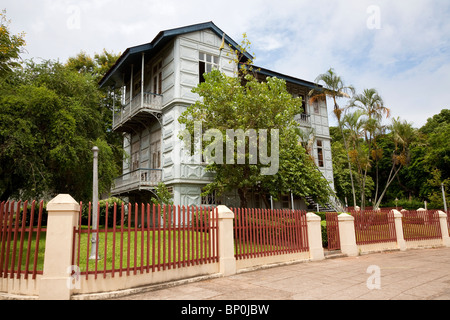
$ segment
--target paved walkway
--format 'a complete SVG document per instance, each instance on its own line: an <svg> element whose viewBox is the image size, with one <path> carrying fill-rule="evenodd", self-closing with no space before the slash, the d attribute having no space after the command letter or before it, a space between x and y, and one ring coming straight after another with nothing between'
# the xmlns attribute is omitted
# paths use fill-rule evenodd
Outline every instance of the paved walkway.
<svg viewBox="0 0 450 320"><path fill-rule="evenodd" d="M376 253L354 257L343 257L314 262L307 262L281 266L242 273L227 277L221 277L194 282L123 297L116 299L125 300L303 300L307 299L322 300L426 300L430 299L445 300L450 300L450 248L438 248L436 249L422 249Z"/></svg>

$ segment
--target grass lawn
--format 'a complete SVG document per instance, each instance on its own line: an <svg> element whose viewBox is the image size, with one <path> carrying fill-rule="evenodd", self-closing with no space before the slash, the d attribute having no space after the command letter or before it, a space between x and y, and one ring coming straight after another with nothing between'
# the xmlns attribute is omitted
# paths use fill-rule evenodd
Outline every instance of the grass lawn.
<svg viewBox="0 0 450 320"><path fill-rule="evenodd" d="M122 268L131 268L163 263L183 261L210 257L210 249L212 256L213 252L217 255L217 249L214 249L210 246L209 233L204 232L188 231L184 231L184 241L185 245L183 247L183 232L173 231L143 231L145 232L131 230L128 234L125 230L122 236L120 232L116 232L114 240L113 232L108 232L105 240L105 233L99 231L99 243L98 252L101 259L96 261L92 258L87 266L86 262L88 259L88 241L89 243L89 254L91 245L91 233L88 240L88 233L81 233L80 242L80 252L75 251L75 262L79 261L79 265L82 272L87 270L94 271L111 270L113 265L113 255L114 257L114 269L120 270L120 262L122 256ZM41 231L37 261L37 271L43 271L45 249L46 233ZM28 242L28 233L25 233L22 246L21 271L25 270L26 265ZM30 251L28 267L29 272L33 269L34 256L36 241L36 233L34 232L31 239ZM14 268L17 270L17 266L19 261L20 237L20 231L17 237ZM8 269L10 268L12 260L14 243L14 234L11 235L10 249L8 257ZM4 248L3 266L6 261L6 242ZM104 256L105 249L105 243L106 241L106 261ZM163 245L166 249L164 253ZM129 246L130 250L126 251Z"/></svg>
<svg viewBox="0 0 450 320"><path fill-rule="evenodd" d="M118 272L122 266L124 272L128 266L133 273L134 266L138 269L142 266L146 268L147 264L150 268L154 265L156 268L164 263L174 263L191 261L195 259L208 258L217 253L217 249L210 246L210 233L185 230L183 239L183 231L174 230L146 231L124 230L123 234L116 231L115 235L109 229L105 240L105 234L100 226L98 252L100 260L88 259L91 252L91 240L92 234L82 232L79 241L80 250L75 252L75 264L79 261L80 272L87 272L110 270L114 269ZM256 253L264 251L269 252L290 249L287 247L264 244L248 243L243 239L235 241L235 253ZM44 260L46 233L41 231L37 263L37 270L42 272ZM21 271L25 270L28 241L28 233L24 235ZM34 259L34 251L36 243L36 233L33 233L30 249L29 270L32 270ZM17 266L19 258L20 236L20 231L17 238L15 265ZM12 234L8 263L10 267L13 248L13 236ZM78 247L78 237L75 243ZM106 260L105 257L105 243L106 245Z"/></svg>
<svg viewBox="0 0 450 320"><path fill-rule="evenodd" d="M20 258L20 241L21 233L20 230L17 236L15 258L14 268L16 269L19 264L19 258L21 259L21 271L26 271L26 266L27 258L28 256L28 271L32 273L34 262L35 257L36 237L36 232L32 233L30 245L28 247L28 232L25 232L22 247L22 255ZM41 231L39 239L39 244L37 260L36 265L36 271L43 271L44 256L45 250L45 243L46 233ZM11 235L10 249L8 257L8 269L10 269L12 261L13 252L14 244L14 234ZM5 268L7 248L6 249L6 244L5 242L4 247L0 249L0 254L3 248L3 262L2 262L3 272Z"/></svg>
<svg viewBox="0 0 450 320"><path fill-rule="evenodd" d="M97 268L98 271L105 270L112 270L114 262L114 269L119 270L121 266L120 262L122 259L122 269L138 267L137 268L167 263L189 261L193 259L208 258L213 254L213 249L217 256L217 250L210 246L209 234L204 232L188 231L184 231L184 243L183 240L183 232L175 231L138 231L130 230L129 234L126 230L123 234L117 231L115 235L109 231L105 240L105 233L99 232L99 241L98 252L101 260L90 259L87 266L88 254L88 241L89 243L89 256L91 251L91 246L90 239L92 234L82 233L80 240L79 264L81 271L93 271ZM106 261L104 256L105 249L106 242ZM78 261L78 255L74 258ZM126 250L129 246L130 250Z"/></svg>

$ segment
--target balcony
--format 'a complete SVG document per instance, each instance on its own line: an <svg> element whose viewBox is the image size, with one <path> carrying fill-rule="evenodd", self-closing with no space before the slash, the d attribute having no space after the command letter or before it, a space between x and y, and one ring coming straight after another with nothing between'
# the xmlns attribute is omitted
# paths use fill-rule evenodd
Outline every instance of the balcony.
<svg viewBox="0 0 450 320"><path fill-rule="evenodd" d="M139 169L126 173L122 175L115 179L115 184L112 190L112 194L119 194L129 192L134 190L138 190L147 189L147 190L152 189L158 185L158 183L162 181L162 169L151 169L139 168Z"/></svg>
<svg viewBox="0 0 450 320"><path fill-rule="evenodd" d="M311 117L309 114L305 114L304 113L296 115L294 119L295 119L300 126L307 127L311 127Z"/></svg>
<svg viewBox="0 0 450 320"><path fill-rule="evenodd" d="M130 101L128 100L125 105L123 105L120 111L113 114L113 130L128 131L136 125L140 125L140 122L145 120L145 118L149 117L153 117L155 113L161 112L162 108L162 103L163 97L162 95L148 92L144 92L143 94L140 93L134 96Z"/></svg>

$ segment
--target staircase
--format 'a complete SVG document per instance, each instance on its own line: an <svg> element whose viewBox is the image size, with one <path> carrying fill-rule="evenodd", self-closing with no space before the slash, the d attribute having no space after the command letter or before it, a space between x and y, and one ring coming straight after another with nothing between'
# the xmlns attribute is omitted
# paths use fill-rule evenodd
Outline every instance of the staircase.
<svg viewBox="0 0 450 320"><path fill-rule="evenodd" d="M305 198L308 204L308 209L311 210L317 211L317 205L319 209L319 212L336 212L336 208L335 210L332 205L327 203L328 204L322 205L318 204L314 201L312 197L308 196L305 197Z"/></svg>

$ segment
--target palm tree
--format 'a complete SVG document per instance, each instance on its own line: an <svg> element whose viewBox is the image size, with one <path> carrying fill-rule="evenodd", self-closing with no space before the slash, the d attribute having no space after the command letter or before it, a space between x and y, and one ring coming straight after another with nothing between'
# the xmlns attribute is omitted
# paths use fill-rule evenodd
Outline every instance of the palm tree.
<svg viewBox="0 0 450 320"><path fill-rule="evenodd" d="M365 134L365 128L367 125L367 120L364 111L360 110L357 110L352 113L345 113L341 121L343 128L345 128L348 133L348 137L349 149L348 154L351 155L351 161L355 164L357 171L356 180L358 183L360 188L361 204L362 209L364 209L366 175L364 170L367 166L369 160L362 144L361 143Z"/></svg>
<svg viewBox="0 0 450 320"><path fill-rule="evenodd" d="M378 192L378 150L373 150L373 146L376 145L375 141L377 136L382 132L381 127L381 121L384 115L387 119L390 115L390 110L384 106L384 102L376 89L370 88L372 89L365 89L363 93L354 95L350 102L349 106L346 108L356 108L364 113L367 117L364 128L366 140L368 144L368 151L367 158L369 160L371 155L376 164L376 190L375 199L377 198ZM361 194L362 209L365 205L365 197L364 190L365 180L370 163L368 160L364 169L363 184Z"/></svg>
<svg viewBox="0 0 450 320"><path fill-rule="evenodd" d="M412 124L406 121L402 121L398 118L396 119L392 119L392 124L389 128L392 134L394 143L394 150L392 154L392 165L390 173L387 180L386 185L384 189L379 198L374 205L374 209L378 208L389 186L396 176L402 167L406 166L410 160L410 153L409 146L414 140L417 135L417 131L413 128Z"/></svg>
<svg viewBox="0 0 450 320"><path fill-rule="evenodd" d="M390 115L390 109L384 106L384 102L379 94L376 89L370 88L372 89L365 89L362 94L358 94L354 95L350 103L349 108L353 107L358 108L364 110L369 119L381 120L383 115L385 115L387 119Z"/></svg>
<svg viewBox="0 0 450 320"><path fill-rule="evenodd" d="M348 148L344 133L343 132L341 121L341 117L343 109L338 106L337 99L342 98L350 98L350 94L354 95L355 89L351 86L346 86L341 77L336 74L331 67L327 72L319 75L315 80L315 83L323 85L314 89L309 92L310 103L326 100L328 98L332 98L334 106L333 112L336 117L341 134L343 138L344 146L346 150L349 169L352 188L353 200L353 206L356 206L356 199L353 178L350 159L348 153Z"/></svg>

